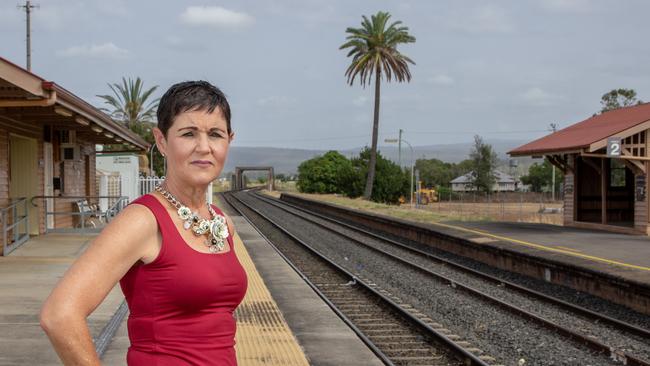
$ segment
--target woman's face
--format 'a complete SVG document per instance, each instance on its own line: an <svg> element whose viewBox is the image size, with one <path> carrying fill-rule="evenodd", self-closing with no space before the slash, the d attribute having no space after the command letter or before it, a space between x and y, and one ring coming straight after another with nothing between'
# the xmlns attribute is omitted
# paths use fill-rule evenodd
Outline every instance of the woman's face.
<svg viewBox="0 0 650 366"><path fill-rule="evenodd" d="M204 111L190 111L179 114L174 120L165 137L158 128L154 129L154 133L159 150L167 157L167 175L174 175L175 179L181 180L191 185L207 185L219 176L223 168L228 152L229 145L234 135L227 132L227 123L218 107L211 114Z"/></svg>

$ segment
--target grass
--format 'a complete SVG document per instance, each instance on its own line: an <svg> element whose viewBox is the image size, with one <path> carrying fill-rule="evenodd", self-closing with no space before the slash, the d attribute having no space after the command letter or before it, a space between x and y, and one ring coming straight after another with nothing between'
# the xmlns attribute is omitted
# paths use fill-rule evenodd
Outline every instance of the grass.
<svg viewBox="0 0 650 366"><path fill-rule="evenodd" d="M297 192L294 187L284 192L305 198L329 203L359 210L417 222L428 223L443 221L501 221L542 223L562 225L563 217L562 213L544 214L539 214L540 202L507 203L463 202L442 202L423 205L417 208L406 205L391 205L364 200L360 198L353 199L335 194L310 194ZM545 203L543 207L552 208L559 208L563 206L561 202ZM262 193L279 198L282 191L276 191L270 192L264 189Z"/></svg>
<svg viewBox="0 0 650 366"><path fill-rule="evenodd" d="M445 220L453 220L458 218L434 212L412 208L406 205L391 205L369 201L358 198L353 199L334 194L311 194L295 192L285 192L291 194L309 199L335 204L367 212L381 214L406 220L427 223ZM263 190L262 193L278 198L282 192L278 191L271 191Z"/></svg>

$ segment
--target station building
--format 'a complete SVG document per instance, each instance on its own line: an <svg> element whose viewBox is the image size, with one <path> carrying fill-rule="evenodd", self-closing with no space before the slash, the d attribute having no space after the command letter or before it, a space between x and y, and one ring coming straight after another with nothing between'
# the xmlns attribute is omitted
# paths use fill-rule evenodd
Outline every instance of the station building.
<svg viewBox="0 0 650 366"><path fill-rule="evenodd" d="M569 226L607 230L616 232L650 234L649 220L648 187L649 158L648 130L650 126L650 103L646 103L602 113L519 147L509 152L510 156L523 156L544 157L564 173L564 225ZM608 154L607 147L609 139L615 140L620 139L620 150Z"/></svg>
<svg viewBox="0 0 650 366"><path fill-rule="evenodd" d="M74 196L91 198L97 195L95 180L96 173L95 144L125 144L134 152L146 151L150 145L136 134L114 121L107 115L56 83L34 74L0 57L0 250L16 245L15 240L23 241L31 235L43 234L47 228L74 227L74 216L45 215L45 198L50 202L50 211L70 212L75 210L74 201L46 197ZM13 229L7 229L25 215L29 218L21 223L28 228L17 227ZM23 230L21 236L14 235Z"/></svg>

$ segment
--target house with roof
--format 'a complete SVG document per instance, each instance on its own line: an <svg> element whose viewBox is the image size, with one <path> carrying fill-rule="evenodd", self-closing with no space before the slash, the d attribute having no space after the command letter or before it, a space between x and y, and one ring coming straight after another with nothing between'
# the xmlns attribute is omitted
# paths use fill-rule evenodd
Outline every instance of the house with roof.
<svg viewBox="0 0 650 366"><path fill-rule="evenodd" d="M492 192L512 192L517 190L520 184L518 180L507 174L498 170L494 170L495 182L492 188ZM452 180L451 182L452 191L457 192L468 192L477 190L471 185L473 172L469 172Z"/></svg>
<svg viewBox="0 0 650 366"><path fill-rule="evenodd" d="M76 216L58 214L78 210L75 200L84 199L90 202L96 195L96 144L126 144L131 152L146 152L150 145L139 136L113 120L109 116L55 82L47 80L7 60L0 57L0 248L5 255L32 236L42 234L51 229L74 228Z"/></svg>
<svg viewBox="0 0 650 366"><path fill-rule="evenodd" d="M564 225L600 229L620 232L649 234L647 186L648 188L648 163L650 159L648 148L648 129L650 129L650 102L601 113L563 129L528 143L508 152L512 156L523 156L544 157L564 173Z"/></svg>

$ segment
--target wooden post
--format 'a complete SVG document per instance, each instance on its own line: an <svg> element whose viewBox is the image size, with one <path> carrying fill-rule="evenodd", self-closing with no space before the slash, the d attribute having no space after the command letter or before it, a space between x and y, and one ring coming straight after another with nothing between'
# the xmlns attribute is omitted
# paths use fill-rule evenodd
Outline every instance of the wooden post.
<svg viewBox="0 0 650 366"><path fill-rule="evenodd" d="M607 180L606 159L601 157L601 220L602 224L607 224L607 207L606 203L607 199L606 195L607 191Z"/></svg>

